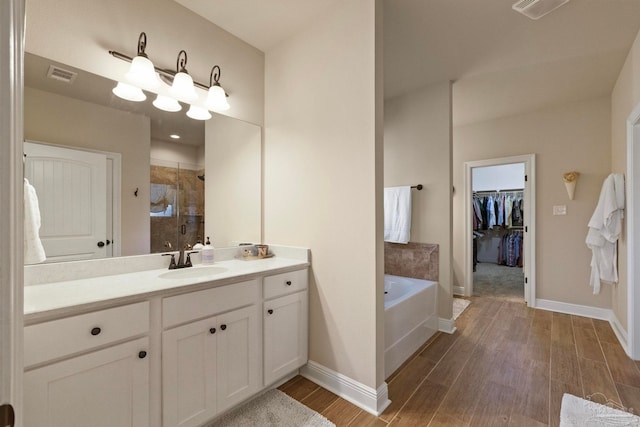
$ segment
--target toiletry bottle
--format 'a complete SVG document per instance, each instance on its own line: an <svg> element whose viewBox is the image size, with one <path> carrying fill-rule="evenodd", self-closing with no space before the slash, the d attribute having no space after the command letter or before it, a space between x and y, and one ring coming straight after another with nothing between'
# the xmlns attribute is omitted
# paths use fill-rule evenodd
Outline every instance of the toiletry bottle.
<svg viewBox="0 0 640 427"><path fill-rule="evenodd" d="M201 251L201 259L203 264L212 264L214 261L214 249L210 242L209 237L207 237L207 239L203 249Z"/></svg>
<svg viewBox="0 0 640 427"><path fill-rule="evenodd" d="M195 250L199 251L203 249L204 249L204 244L203 246L202 242L200 238L198 238L197 242L193 247L192 249Z"/></svg>

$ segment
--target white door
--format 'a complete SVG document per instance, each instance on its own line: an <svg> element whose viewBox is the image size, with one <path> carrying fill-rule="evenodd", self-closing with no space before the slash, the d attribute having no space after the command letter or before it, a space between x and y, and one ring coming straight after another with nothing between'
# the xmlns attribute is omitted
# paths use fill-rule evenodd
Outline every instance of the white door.
<svg viewBox="0 0 640 427"><path fill-rule="evenodd" d="M50 145L24 142L25 160L25 176L35 188L38 198L41 217L40 236L49 262L56 261L103 258L107 256L107 218L107 192L106 155Z"/></svg>
<svg viewBox="0 0 640 427"><path fill-rule="evenodd" d="M25 399L24 426L37 427L55 427L59 426L72 427L143 427L149 425L149 357L144 353L148 348L148 338L142 338L138 340L118 345L32 370L25 373L24 378Z"/></svg>
<svg viewBox="0 0 640 427"><path fill-rule="evenodd" d="M307 339L307 307L308 303L307 290L272 300L264 303L264 381L266 386L295 370L306 363L308 350Z"/></svg>
<svg viewBox="0 0 640 427"><path fill-rule="evenodd" d="M163 424L167 427L175 427L198 426L214 416L216 412L216 339L218 335L218 330L215 316L162 332L162 340Z"/></svg>
<svg viewBox="0 0 640 427"><path fill-rule="evenodd" d="M217 318L219 326L217 357L217 378L218 412L222 411L240 402L259 390L260 385L261 353L260 336L257 319L258 306L251 306L221 315Z"/></svg>

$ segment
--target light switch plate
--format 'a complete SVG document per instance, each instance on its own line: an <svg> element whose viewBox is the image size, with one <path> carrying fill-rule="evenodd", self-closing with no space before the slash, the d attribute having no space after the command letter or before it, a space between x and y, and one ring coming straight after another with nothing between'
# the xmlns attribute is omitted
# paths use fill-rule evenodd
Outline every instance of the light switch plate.
<svg viewBox="0 0 640 427"><path fill-rule="evenodd" d="M567 213L567 206L565 205L554 205L553 208L553 215L566 215Z"/></svg>

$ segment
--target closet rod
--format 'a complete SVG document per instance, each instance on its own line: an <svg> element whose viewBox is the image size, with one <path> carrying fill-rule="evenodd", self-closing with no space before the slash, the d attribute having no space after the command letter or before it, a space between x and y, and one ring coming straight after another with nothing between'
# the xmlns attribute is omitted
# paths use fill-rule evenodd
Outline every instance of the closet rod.
<svg viewBox="0 0 640 427"><path fill-rule="evenodd" d="M503 189L501 190L494 190L478 191L474 191L474 194L484 194L501 193L518 192L522 192L525 190L523 189Z"/></svg>
<svg viewBox="0 0 640 427"><path fill-rule="evenodd" d="M422 190L423 189L423 185L421 184L417 184L419 185L411 186L412 189Z"/></svg>

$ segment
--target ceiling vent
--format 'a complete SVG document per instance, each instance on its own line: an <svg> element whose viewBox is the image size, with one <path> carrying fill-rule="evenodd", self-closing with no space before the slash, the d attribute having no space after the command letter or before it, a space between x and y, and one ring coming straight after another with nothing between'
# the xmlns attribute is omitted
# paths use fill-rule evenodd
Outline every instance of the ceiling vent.
<svg viewBox="0 0 640 427"><path fill-rule="evenodd" d="M70 84L74 81L77 76L77 73L52 65L50 65L47 73L47 77L53 79L64 82Z"/></svg>
<svg viewBox="0 0 640 427"><path fill-rule="evenodd" d="M538 19L558 8L568 2L570 0L520 0L511 7L516 11L534 20Z"/></svg>

